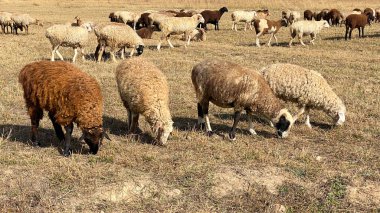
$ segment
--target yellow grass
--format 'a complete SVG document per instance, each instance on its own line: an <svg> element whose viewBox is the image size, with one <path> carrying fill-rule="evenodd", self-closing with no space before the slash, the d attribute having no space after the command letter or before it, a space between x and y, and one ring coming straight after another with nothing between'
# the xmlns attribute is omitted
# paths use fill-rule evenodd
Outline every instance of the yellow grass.
<svg viewBox="0 0 380 213"><path fill-rule="evenodd" d="M230 12L236 9L268 8L272 15L270 19L279 19L282 9L311 9L315 11L325 8L336 8L347 12L354 8L379 7L378 1L330 1L326 0L302 1L185 0L181 1L50 1L46 0L24 1L0 0L0 11L25 12L45 21L45 27L30 26L31 35L0 35L0 212L200 212L272 212L282 204L288 212L303 212L356 211L360 212L379 211L380 202L380 142L380 72L380 23L365 28L366 38L358 39L356 29L352 41L343 41L344 27L335 27L321 31L315 46L301 47L297 40L294 48L288 48L289 28L282 28L278 35L280 46L257 48L254 44L255 37L252 31L231 31ZM96 63L91 60L83 61L79 59L76 65L97 79L101 86L105 101L104 125L113 141L104 144L96 156L87 154L88 146L77 141L80 132L75 128L73 145L76 154L67 159L60 154L62 146L57 140L52 126L46 115L42 121L39 134L43 147L39 148L30 146L30 121L25 110L22 91L17 79L18 73L24 65L37 60L49 60L51 45L44 35L46 28L55 23L71 22L77 14L83 19L98 22L108 22L108 14L115 10L127 10L140 11L151 9L190 8L199 9L204 8L217 9L226 5L230 11L222 17L220 31L207 31L207 42L193 42L186 50L183 46L184 42L174 38L175 49L169 49L165 42L160 53L155 48L159 33L154 33L154 39L144 41L147 46L142 56L154 62L167 76L170 88L171 109L176 128L166 147L159 147L148 144L150 132L146 123L141 119L141 129L146 133L139 136L138 141L126 135L126 124L127 114L118 95L114 74L117 63L108 62ZM320 72L347 106L347 122L340 128L331 128L332 120L322 112L312 111L311 117L313 129L308 129L301 121L294 126L287 140L276 139L274 130L264 122L254 122L258 136L250 136L245 129L247 125L244 116L239 126L236 143L225 139L232 123L232 110L211 106L211 125L218 134L210 138L193 128L196 123L196 101L190 78L191 67L207 58L218 58L231 61L257 70L270 63L285 62L297 64ZM90 45L86 50L90 59L96 47L96 38L92 33ZM73 54L72 49L61 48L62 55L69 61ZM263 36L261 43L268 41L268 36ZM289 105L291 112L295 111L294 105Z"/></svg>

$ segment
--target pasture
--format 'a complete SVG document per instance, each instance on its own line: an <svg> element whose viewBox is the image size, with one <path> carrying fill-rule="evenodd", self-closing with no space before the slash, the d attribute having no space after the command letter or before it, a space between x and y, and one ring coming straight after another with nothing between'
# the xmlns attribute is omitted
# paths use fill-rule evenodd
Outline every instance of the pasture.
<svg viewBox="0 0 380 213"><path fill-rule="evenodd" d="M243 31L243 23L238 26L239 32L231 31L231 12L240 9L256 9L267 7L271 13L270 20L281 19L281 11L287 9L319 11L324 8L335 8L347 13L354 8L380 7L379 1L329 1L325 0L309 1L270 1L196 0L93 1L0 0L0 11L27 13L44 21L44 27L32 25L29 29L30 35L0 34L0 212L283 212L378 212L380 208L380 22L365 27L365 37L359 39L355 29L351 41L344 41L345 27L332 27L324 30L318 35L314 46L309 44L309 37L304 38L307 47L302 47L296 38L294 47L288 48L290 37L289 28L282 28L277 35L280 45L256 47L254 31ZM156 50L158 33L153 34L153 39L144 40L146 47L142 55L156 64L167 76L170 89L170 107L174 123L174 130L165 147L155 146L149 143L151 133L144 119L140 117L140 126L143 132L136 138L126 135L127 112L120 99L115 79L115 69L118 64L109 60L99 63L94 62L93 55L97 44L95 36L92 32L85 62L79 56L75 65L95 78L100 84L104 98L104 126L113 141L105 140L97 155L88 155L88 146L83 142L79 143L80 131L75 127L73 144L74 154L67 158L62 156L62 145L55 136L54 130L46 112L39 129L39 137L43 147L32 147L30 141L30 120L25 108L22 89L18 81L18 72L28 63L40 60L50 60L51 44L45 36L46 29L53 24L71 22L78 14L85 22L106 23L110 12L117 10L144 11L149 9L160 10L184 8L216 10L224 6L230 11L224 14L220 23L220 31L214 31L210 24L206 42L192 42L188 48L184 48L182 39L172 39L175 48L170 50L168 44L164 42L160 52ZM277 138L274 129L258 118L254 123L258 135L252 137L248 132L245 114L238 126L237 141L228 141L228 133L233 121L233 110L210 105L210 119L213 129L218 133L211 137L195 128L197 121L197 108L195 94L190 76L192 67L206 58L217 58L234 62L256 70L273 63L292 63L320 72L347 106L346 122L341 127L332 127L332 119L322 112L311 110L312 130L305 126L303 117L292 127L289 137L285 139ZM74 53L72 49L62 47L60 51L66 61L70 61ZM260 38L262 45L270 39L267 35ZM289 104L292 114L296 110L295 105Z"/></svg>

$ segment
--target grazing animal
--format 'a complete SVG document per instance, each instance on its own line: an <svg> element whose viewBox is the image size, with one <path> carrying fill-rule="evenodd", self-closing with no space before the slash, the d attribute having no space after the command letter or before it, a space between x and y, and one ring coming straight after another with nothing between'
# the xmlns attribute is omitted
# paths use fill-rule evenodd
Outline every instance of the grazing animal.
<svg viewBox="0 0 380 213"><path fill-rule="evenodd" d="M287 137L290 129L293 123L293 119L291 115L280 100L276 97L266 81L257 71L242 67L237 64L222 60L210 59L202 62L194 66L192 70L192 82L194 86L198 102L197 106L198 110L198 123L202 126L206 125L206 130L209 135L212 134L212 131L208 115L210 101L217 106L225 108L234 108L234 122L231 130L229 133L229 139L235 140L236 128L241 116L241 112L245 110L249 116L249 132L254 135L256 134L253 125L251 115L255 113L265 116L275 124L278 136L283 138Z"/></svg>
<svg viewBox="0 0 380 213"><path fill-rule="evenodd" d="M154 26L148 26L150 27L145 27L141 28L138 30L136 30L136 32L141 38L146 39L151 39L152 37L153 32L156 31L156 27Z"/></svg>
<svg viewBox="0 0 380 213"><path fill-rule="evenodd" d="M28 64L19 72L19 82L23 88L26 107L31 120L32 128L32 134L31 139L34 144L37 140L37 131L39 123L43 116L43 110L47 111L57 136L60 141L64 142L64 148L63 155L68 156L72 153L71 146L71 135L74 127L73 122L81 129L83 134L80 140L83 138L90 148L90 153L97 154L98 150L102 143L104 137L109 139L108 135L104 132L102 119L103 113L103 99L99 85L95 79L71 64L66 62L60 62L41 61ZM64 135L61 125L65 128L66 133Z"/></svg>
<svg viewBox="0 0 380 213"><path fill-rule="evenodd" d="M282 17L283 19L287 19L287 21L289 24L290 25L297 21L301 19L301 17L300 12L296 11L292 11L288 10L286 11L282 11Z"/></svg>
<svg viewBox="0 0 380 213"><path fill-rule="evenodd" d="M297 35L300 42L304 47L305 45L302 39L304 35L305 36L310 35L311 38L310 43L314 45L314 40L316 39L316 35L324 28L329 28L329 24L326 20L316 21L311 21L301 20L291 25L290 28L291 39L289 43L289 47L291 47L294 39Z"/></svg>
<svg viewBox="0 0 380 213"><path fill-rule="evenodd" d="M305 10L304 13L304 20L312 20L314 15L314 13L310 10Z"/></svg>
<svg viewBox="0 0 380 213"><path fill-rule="evenodd" d="M129 133L134 133L138 127L138 123L139 115L143 115L151 127L153 131L157 136L155 141L160 145L165 145L169 136L173 129L173 120L172 122L169 106L169 89L165 75L152 63L143 58L130 58L120 63L116 69L116 77L119 93L124 105L128 112L128 125Z"/></svg>
<svg viewBox="0 0 380 213"><path fill-rule="evenodd" d="M288 23L286 19L282 19L277 21L273 21L265 19L254 20L254 26L256 33L256 44L259 48L260 46L259 37L262 35L266 34L270 34L271 36L268 42L268 47L271 46L271 41L274 36L277 45L278 45L278 41L276 35L275 35L279 30L280 28L284 26L287 27L288 25Z"/></svg>
<svg viewBox="0 0 380 213"><path fill-rule="evenodd" d="M347 40L347 38L351 39L353 29L357 28L359 32L359 38L362 37L364 37L364 28L367 24L371 25L371 21L375 20L371 12L366 14L352 14L346 17L345 26L346 24L345 40Z"/></svg>
<svg viewBox="0 0 380 213"><path fill-rule="evenodd" d="M187 45L190 45L190 33L196 28L199 23L204 23L205 21L201 14L197 14L190 17L173 17L167 18L162 20L159 26L160 30L161 28L161 33L160 40L157 46L157 49L160 50L162 42L166 39L170 47L171 48L175 48L174 47L170 41L170 36L174 34L180 34L178 35L185 33L185 36L187 41ZM186 43L185 46L186 48Z"/></svg>
<svg viewBox="0 0 380 213"><path fill-rule="evenodd" d="M244 30L245 32L248 25L251 30L252 30L252 22L257 18L257 14L256 11L235 11L231 14L232 24L232 30L238 31L237 30L237 23L242 22L246 23L245 24Z"/></svg>
<svg viewBox="0 0 380 213"><path fill-rule="evenodd" d="M198 29L194 29L189 35L191 41L206 41L206 31L202 28L196 28ZM185 33L182 39L182 40L186 40L186 36Z"/></svg>
<svg viewBox="0 0 380 213"><path fill-rule="evenodd" d="M376 18L376 22L380 22L380 8L376 8L378 9L375 9L375 13L376 17L374 18Z"/></svg>
<svg viewBox="0 0 380 213"><path fill-rule="evenodd" d="M13 25L14 30L12 31L16 34L18 34L17 30L20 29L22 32L25 28L25 33L28 34L29 34L29 25L34 24L39 26L43 26L43 24L41 20L36 19L32 17L28 14L13 14L11 18L13 21L14 22Z"/></svg>
<svg viewBox="0 0 380 213"><path fill-rule="evenodd" d="M317 21L326 20L325 17L330 10L328 9L325 9L321 10L317 15L315 12L314 17L314 19Z"/></svg>
<svg viewBox="0 0 380 213"><path fill-rule="evenodd" d="M262 10L258 10L256 11L257 17L257 19L265 19L269 16L270 16L269 10L268 9L264 9Z"/></svg>
<svg viewBox="0 0 380 213"><path fill-rule="evenodd" d="M335 125L342 125L345 121L346 108L343 102L335 93L321 74L315 71L307 69L297 65L287 64L275 64L262 68L260 71L276 95L278 97L285 101L289 101L295 103L299 106L299 110L298 114L294 116L294 122L306 111L306 125L311 128L309 113L310 109L317 109L322 110L334 119Z"/></svg>
<svg viewBox="0 0 380 213"><path fill-rule="evenodd" d="M52 45L51 61L55 61L55 52L61 60L64 60L62 56L57 49L61 46L64 47L72 47L74 50L74 55L72 61L74 63L76 59L78 52L78 48L82 49L81 50L82 58L84 60L85 51L84 48L88 45L89 35L88 29L84 27L80 27L68 25L53 25L47 29L45 35L49 40Z"/></svg>
<svg viewBox="0 0 380 213"><path fill-rule="evenodd" d="M11 17L12 17L12 13L4 12L0 12L0 25L2 30L4 34L7 33L9 33L9 27L11 32L12 34L13 32L13 30L14 22Z"/></svg>
<svg viewBox="0 0 380 213"><path fill-rule="evenodd" d="M337 26L342 23L342 22L344 18L344 17L340 11L336 9L331 9L326 15L324 18L326 19L331 26Z"/></svg>
<svg viewBox="0 0 380 213"><path fill-rule="evenodd" d="M364 8L363 14L366 14L371 13L373 17L374 18L370 20L371 22L371 23L375 21L376 19L376 13L375 9L371 8L366 8L365 10Z"/></svg>
<svg viewBox="0 0 380 213"><path fill-rule="evenodd" d="M202 23L200 27L205 28L203 29L208 30L207 25L208 23L216 25L215 26L215 30L219 30L219 23L220 19L225 12L228 12L228 10L226 7L222 7L217 11L205 10L201 12L201 16L202 15L204 19L204 23Z"/></svg>

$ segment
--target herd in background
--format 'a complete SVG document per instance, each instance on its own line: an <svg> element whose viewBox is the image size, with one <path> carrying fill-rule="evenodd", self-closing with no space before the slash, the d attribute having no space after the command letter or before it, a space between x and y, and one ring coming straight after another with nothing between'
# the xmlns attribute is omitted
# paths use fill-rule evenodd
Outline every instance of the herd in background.
<svg viewBox="0 0 380 213"><path fill-rule="evenodd" d="M144 44L143 39L151 39L154 32L159 34L157 49L160 50L162 44L165 40L170 48L174 48L171 39L172 35L180 35L185 42L185 47L189 46L191 41L206 41L207 24L214 24L215 30L219 30L219 22L224 13L230 12L225 6L217 10L174 10L156 11L150 10L142 12L119 11L111 12L108 17L111 22L98 24L90 21L82 21L78 15L73 23L55 24L47 29L45 35L49 40L52 46L51 61L55 61L55 53L63 61L63 57L59 51L59 47L70 47L74 49L74 55L71 61L75 62L78 52L85 58L85 50L89 42L89 34L94 30L98 43L94 55L97 62L101 61L107 46L110 50L111 59L116 62L116 53L120 51L120 58L125 59L125 48L132 48L128 56L133 56L135 52L140 55L144 52ZM278 45L276 34L282 27L290 27L290 38L289 47L291 47L296 36L304 47L303 36L311 36L310 44L314 44L317 34L325 27L346 25L345 39L351 38L353 29L359 29L359 37L364 37L364 27L375 21L380 21L380 9L365 8L363 12L359 9L355 9L349 13L342 14L338 9L324 9L319 12L314 12L305 9L303 20L299 11L286 10L281 12L281 19L273 21L267 18L271 17L268 9L258 10L239 10L231 13L232 29L236 31L238 23L245 23L244 30L254 27L256 34L256 45L260 48L260 36L267 34L271 35L267 44L270 47L273 37ZM13 14L6 12L0 12L0 23L3 33L17 33L18 28L28 34L28 29L31 24L42 25L42 21L34 18L27 14Z"/></svg>
<svg viewBox="0 0 380 213"><path fill-rule="evenodd" d="M242 113L246 112L248 116L248 130L252 135L256 135L253 125L253 114L267 119L269 124L275 128L278 137L283 138L287 137L292 126L302 115L306 114L305 124L311 128L309 113L311 109L322 110L334 120L335 125L341 125L345 122L346 108L343 102L335 93L320 73L297 65L287 64L273 64L256 71L225 60L207 59L193 66L191 77L197 99L198 124L201 129L205 129L208 136L213 134L209 117L209 101L222 108L234 108L234 121L228 136L230 140L236 140L236 129ZM104 138L110 139L103 129L103 99L99 85L94 78L67 62L59 62L40 61L26 65L19 74L19 81L23 88L25 102L32 126L32 142L38 144L37 133L39 123L43 116L43 110L47 111L57 136L64 144L64 156L71 155L71 135L73 131L73 123L77 124L83 134L79 140L84 140L90 146L90 153L96 154ZM171 48L170 36L174 34L181 35L186 42L185 46L189 45L191 40L203 40L208 24L215 24L215 30L219 30L219 20L228 9L224 7L214 11L208 10L198 11L188 10L148 11L141 13L122 11L113 12L109 16L111 23L96 24L82 21L79 17L75 17L75 22L55 25L48 28L45 34L52 44L51 61L55 60L56 53L62 61L62 56L57 49L61 46L74 48L74 63L80 48L83 59L89 38L89 33L94 30L98 43L95 53L96 60L100 61L106 46L110 48L112 60L116 61L116 51L120 51L123 60L126 47L132 48L130 56L136 51L138 55L142 55L144 47L143 38L151 38L153 32L160 31L160 40L157 46L158 50L165 39ZM146 58L140 57L130 57L120 63L116 69L116 79L121 100L127 110L128 116L128 133L137 133L139 115L143 115L150 126L155 137L155 143L165 145L173 129L173 122L169 106L169 85L162 71ZM277 41L275 34L282 27L290 26L291 38L290 45L297 34L303 46L302 35L312 36L311 44L322 28L340 24L345 20L345 26L358 26L363 18L367 24L379 19L379 11L365 11L359 14L350 14L344 19L342 14L334 10L323 10L319 13L305 12L303 21L298 11L284 11L280 20L272 21L266 18L271 15L268 10L252 11L235 11L231 14L232 30L236 31L238 22L245 22L244 30L254 27L256 32L256 45L260 46L258 38L264 34L271 34L268 46L273 37ZM10 26L12 33L19 29L28 31L29 25L43 23L27 15L22 15L22 21L11 14L6 16L11 18L4 21L4 13L0 13L0 22L4 34ZM300 109L293 116L283 102L294 102ZM65 130L63 134L62 125Z"/></svg>

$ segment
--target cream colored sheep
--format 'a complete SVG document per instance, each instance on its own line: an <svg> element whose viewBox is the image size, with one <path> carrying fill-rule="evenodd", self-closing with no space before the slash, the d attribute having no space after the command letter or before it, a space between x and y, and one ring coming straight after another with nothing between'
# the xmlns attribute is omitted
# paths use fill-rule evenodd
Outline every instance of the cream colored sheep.
<svg viewBox="0 0 380 213"><path fill-rule="evenodd" d="M17 29L20 29L22 32L25 28L25 33L28 34L29 34L29 25L34 24L39 26L43 26L43 24L41 20L36 19L32 17L28 14L13 14L11 18L14 22L14 33L17 34Z"/></svg>
<svg viewBox="0 0 380 213"><path fill-rule="evenodd" d="M287 19L289 24L292 24L300 20L301 20L301 15L299 11L294 11L288 10L286 11L282 11L282 18L286 18Z"/></svg>
<svg viewBox="0 0 380 213"><path fill-rule="evenodd" d="M140 13L137 13L125 11L119 11L115 12L115 15L118 16L118 21L123 23L126 24L129 22L133 22L133 29L136 30L136 25L141 15Z"/></svg>
<svg viewBox="0 0 380 213"><path fill-rule="evenodd" d="M99 54L94 54L98 56L96 61L100 62L102 55L104 51L107 46L111 48L110 52L113 60L116 63L115 52L118 49L128 47L132 48L131 53L130 51L130 56L133 56L135 49L137 49L137 54L140 55L143 53L144 45L143 41L133 29L127 25L116 23L110 23L110 24L98 26L95 29L95 33L97 37L98 43ZM121 59L124 59L124 51L122 51Z"/></svg>
<svg viewBox="0 0 380 213"><path fill-rule="evenodd" d="M5 29L6 29L8 34L9 32L8 26L9 27L11 28L11 33L13 33L13 29L14 21L10 18L12 17L12 13L4 12L0 12L0 25L2 29L3 33L6 33Z"/></svg>
<svg viewBox="0 0 380 213"><path fill-rule="evenodd" d="M51 61L55 61L55 52L61 60L64 60L62 56L57 49L61 46L64 47L72 47L74 50L74 55L72 61L74 63L76 59L78 52L78 48L81 48L82 59L85 60L84 53L85 55L84 49L88 44L89 33L87 29L83 27L79 27L67 25L53 25L47 29L45 35L49 40L52 45L52 50Z"/></svg>
<svg viewBox="0 0 380 213"><path fill-rule="evenodd" d="M287 64L273 64L260 70L260 71L276 95L283 100L296 103L300 108L300 110L294 118L295 121L306 111L306 125L311 128L309 113L310 109L321 109L334 119L337 125L341 125L344 123L345 119L346 108L342 101L335 93L321 74L315 71L304 68L297 65Z"/></svg>
<svg viewBox="0 0 380 213"><path fill-rule="evenodd" d="M231 14L232 24L232 30L238 31L237 30L237 23L240 22L244 22L245 24L244 30L245 32L248 25L251 30L252 30L252 23L257 17L257 15L256 11L235 11Z"/></svg>
<svg viewBox="0 0 380 213"><path fill-rule="evenodd" d="M293 119L291 115L280 100L276 97L266 81L258 72L227 61L214 59L208 59L194 66L192 70L192 82L194 86L198 102L198 122L202 127L206 122L206 130L210 135L212 132L208 115L209 105L209 101L217 106L225 108L234 108L234 123L228 137L232 140L236 139L235 135L236 127L240 118L241 112L245 110L249 116L249 133L256 134L253 128L251 115L255 113L263 115L274 123L276 127L278 136L283 138L287 137L289 131L293 123Z"/></svg>
<svg viewBox="0 0 380 213"><path fill-rule="evenodd" d="M204 19L201 14L197 14L190 17L172 17L162 20L160 24L161 33L160 40L157 46L157 49L160 50L163 40L166 39L172 49L174 47L170 41L170 35L175 34L180 34L184 33L187 37L187 45L190 45L190 33L196 28L199 23L204 23ZM186 43L185 46L186 48Z"/></svg>
<svg viewBox="0 0 380 213"><path fill-rule="evenodd" d="M329 28L329 24L326 20L316 21L301 20L292 24L290 27L291 39L289 43L289 47L291 47L292 43L297 35L300 42L304 47L305 45L302 40L303 36L305 36L310 35L311 39L310 43L314 45L314 40L316 39L316 35L324 28Z"/></svg>
<svg viewBox="0 0 380 213"><path fill-rule="evenodd" d="M194 29L188 36L190 36L190 40L193 41L206 41L207 37L206 36L206 31L202 28L198 28L200 29ZM184 34L182 40L185 40L186 41L187 36Z"/></svg>
<svg viewBox="0 0 380 213"><path fill-rule="evenodd" d="M138 125L139 115L143 115L157 137L156 137L158 144L162 145L166 144L169 135L173 129L173 123L169 108L169 89L165 75L152 63L146 59L140 57L138 58L130 58L121 62L116 69L116 77L119 93L124 105L128 112L128 123L129 133L134 133Z"/></svg>

